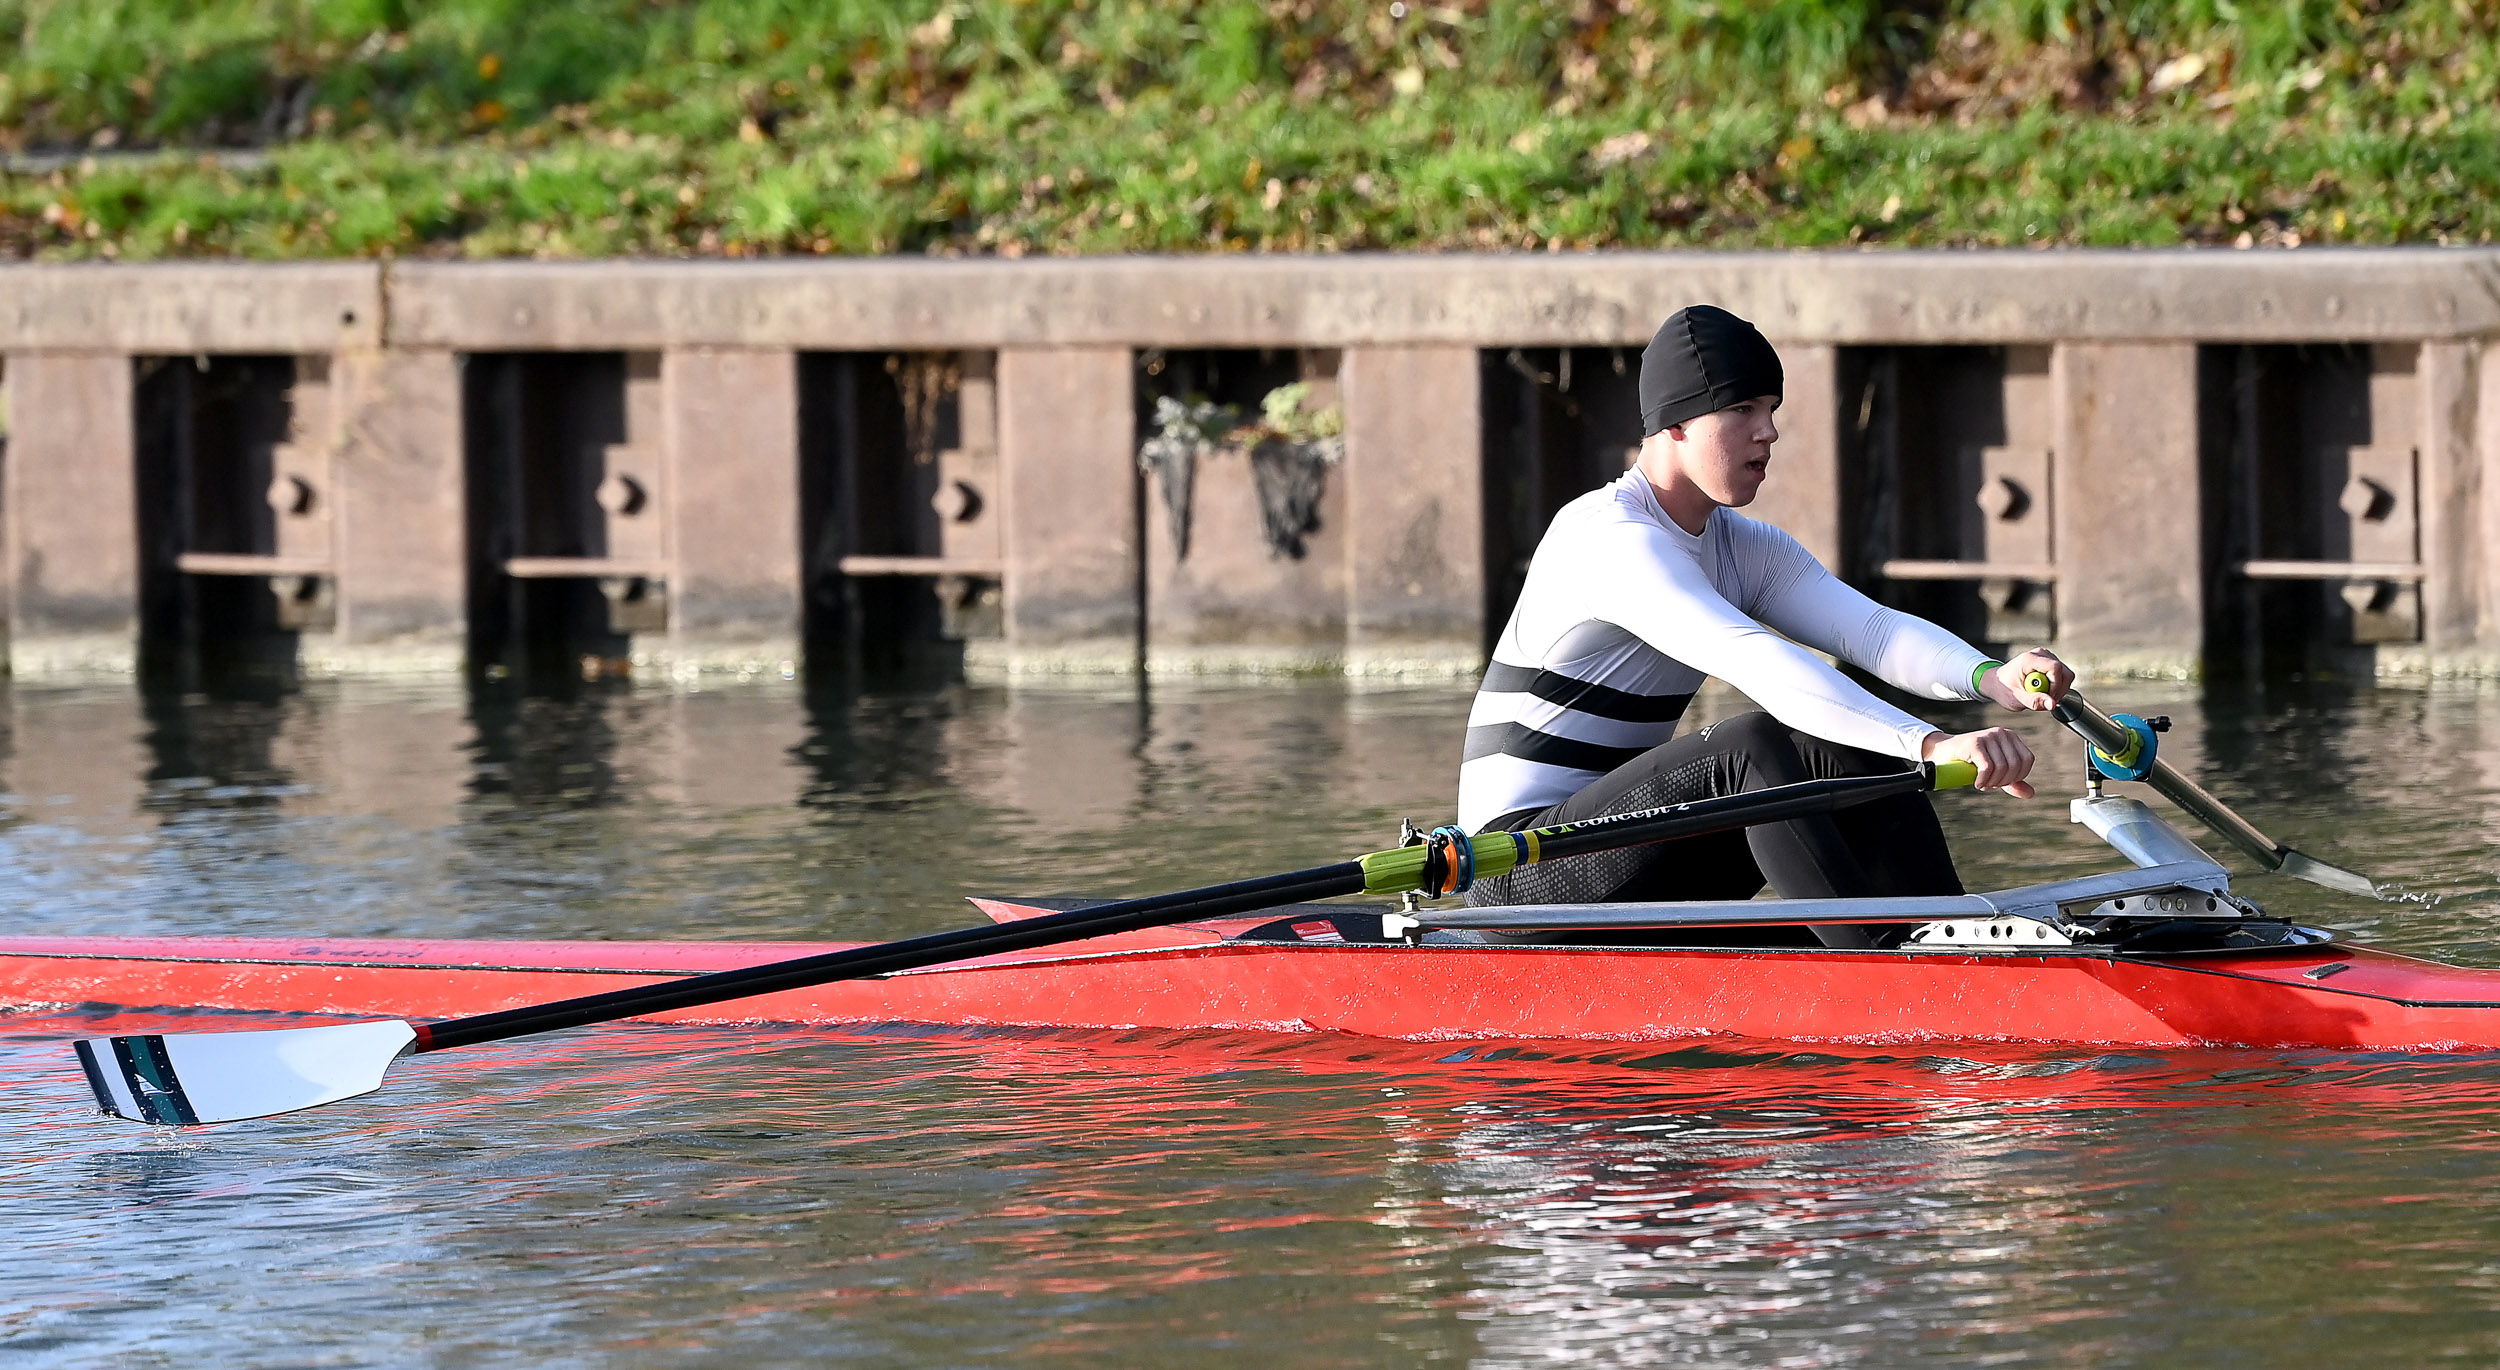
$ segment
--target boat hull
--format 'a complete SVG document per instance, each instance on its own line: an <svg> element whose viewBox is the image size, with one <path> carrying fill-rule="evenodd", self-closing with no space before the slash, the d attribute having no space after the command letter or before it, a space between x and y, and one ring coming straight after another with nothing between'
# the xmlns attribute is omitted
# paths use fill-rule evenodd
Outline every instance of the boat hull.
<svg viewBox="0 0 2500 1370"><path fill-rule="evenodd" d="M1338 1032L1410 1040L1525 1038L1631 1041L1725 1035L1810 1042L1881 1043L1943 1041L2435 1051L2500 1050L2500 975L2351 946L2173 957L1912 951L1728 950L1532 945L1422 947L1228 940L1221 929L1179 927L870 980L843 982L655 1016L650 1021L1197 1028ZM0 1008L46 1013L180 1009L438 1020L833 950L839 943L660 943L152 938L0 938Z"/></svg>

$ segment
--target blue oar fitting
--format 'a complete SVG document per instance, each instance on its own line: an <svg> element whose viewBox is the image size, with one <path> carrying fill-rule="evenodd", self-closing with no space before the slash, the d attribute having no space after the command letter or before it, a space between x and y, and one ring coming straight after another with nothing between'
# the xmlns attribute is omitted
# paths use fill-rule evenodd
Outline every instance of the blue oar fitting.
<svg viewBox="0 0 2500 1370"><path fill-rule="evenodd" d="M2112 715L2112 719L2131 733L2131 744L2115 757L2095 746L2088 749L2092 767L2110 780L2140 781L2152 771L2157 759L2158 741L2157 729L2144 718L2128 713Z"/></svg>
<svg viewBox="0 0 2500 1370"><path fill-rule="evenodd" d="M1473 886L1475 875L1475 855L1471 840L1465 829L1457 825L1444 825L1434 829L1426 840L1426 856L1420 891L1427 898L1438 898L1446 894L1464 893Z"/></svg>

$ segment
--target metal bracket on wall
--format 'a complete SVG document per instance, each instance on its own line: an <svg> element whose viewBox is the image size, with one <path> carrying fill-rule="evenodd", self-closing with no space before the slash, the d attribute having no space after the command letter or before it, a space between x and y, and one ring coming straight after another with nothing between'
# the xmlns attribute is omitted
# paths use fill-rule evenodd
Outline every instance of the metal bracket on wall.
<svg viewBox="0 0 2500 1370"><path fill-rule="evenodd" d="M187 574L210 576L265 577L276 603L278 627L293 632L331 632L336 626L336 573L328 558L285 555L193 552L177 555L175 568Z"/></svg>
<svg viewBox="0 0 2500 1370"><path fill-rule="evenodd" d="M668 626L667 595L669 568L664 562L617 558L567 557L514 557L504 563L505 574L517 579L595 579L608 605L609 631L622 634L665 632Z"/></svg>
<svg viewBox="0 0 2500 1370"><path fill-rule="evenodd" d="M2234 568L2250 580L2342 581L2337 593L2351 613L2352 641L2358 644L2411 643L2421 638L2421 586L2426 570L2419 557L2417 466L2419 457L2415 448L2355 447L2347 453L2347 478L2336 494L2336 513L2325 516L2343 529L2350 560L2253 559Z"/></svg>
<svg viewBox="0 0 2500 1370"><path fill-rule="evenodd" d="M1981 447L1974 454L1979 483L1964 522L1963 546L1978 549L1980 557L1968 560L1896 559L1883 562L1878 570L1887 579L1909 581L1973 581L1988 614L1987 637L1996 641L2045 640L2054 635L2053 604L2057 572L2052 551L2052 454L2045 448Z"/></svg>

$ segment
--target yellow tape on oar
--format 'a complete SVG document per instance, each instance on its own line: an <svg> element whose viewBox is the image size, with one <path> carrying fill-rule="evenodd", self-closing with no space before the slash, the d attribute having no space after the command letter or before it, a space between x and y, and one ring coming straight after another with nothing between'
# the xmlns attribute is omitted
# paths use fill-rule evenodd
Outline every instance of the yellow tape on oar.
<svg viewBox="0 0 2500 1370"><path fill-rule="evenodd" d="M2129 728L2127 745L2119 752L2114 754L2096 746L2092 748L2094 755L2118 770L2132 770L2138 767L2144 756L2145 746L2143 735Z"/></svg>

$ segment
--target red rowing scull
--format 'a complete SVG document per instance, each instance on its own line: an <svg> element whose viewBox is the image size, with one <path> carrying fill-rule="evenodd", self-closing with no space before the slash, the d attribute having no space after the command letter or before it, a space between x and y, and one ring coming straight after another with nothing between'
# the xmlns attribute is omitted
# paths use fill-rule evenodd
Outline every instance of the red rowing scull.
<svg viewBox="0 0 2500 1370"><path fill-rule="evenodd" d="M2500 972L2453 967L2367 948L2321 944L2166 956L2068 946L2039 954L1918 946L1879 951L1365 941L1380 911L1331 905L1260 919L1148 930L1054 948L654 1015L653 1021L1133 1027L1326 1031L1422 1041L1490 1037L1657 1041L1719 1034L1816 1042L1996 1041L2457 1051L2500 1048ZM0 1006L33 1011L198 1009L426 1019L474 1014L833 950L837 944L139 938L0 938ZM980 900L1002 920L1039 910Z"/></svg>

